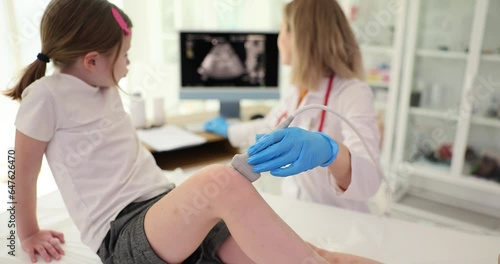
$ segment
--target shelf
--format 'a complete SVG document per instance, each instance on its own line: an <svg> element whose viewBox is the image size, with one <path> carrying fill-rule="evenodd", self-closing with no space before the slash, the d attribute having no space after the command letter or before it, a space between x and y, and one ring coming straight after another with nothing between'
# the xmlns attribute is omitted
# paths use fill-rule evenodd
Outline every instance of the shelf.
<svg viewBox="0 0 500 264"><path fill-rule="evenodd" d="M390 84L391 83L377 82L368 82L368 85L373 88L389 88Z"/></svg>
<svg viewBox="0 0 500 264"><path fill-rule="evenodd" d="M438 180L450 184L464 187L468 188L472 188L477 190L495 194L500 194L500 184L488 180L466 175L459 175L455 176L451 175L450 168L446 166L434 164L426 161L421 160L414 163L408 162L404 163L403 169L398 172L403 173L408 173L412 175L427 178L433 180Z"/></svg>
<svg viewBox="0 0 500 264"><path fill-rule="evenodd" d="M444 111L435 110L422 108L418 107L411 107L410 110L410 114L417 116L433 118L446 120L451 121L458 121L458 116L449 114Z"/></svg>
<svg viewBox="0 0 500 264"><path fill-rule="evenodd" d="M500 213L498 201L500 198L500 184L494 182L479 178L457 174L451 174L451 168L447 165L432 163L422 158L415 162L404 162L397 172L401 178L410 183L412 188L415 190L425 191L424 197L430 200L462 208L476 212L500 218ZM430 194L440 194L441 198L437 199Z"/></svg>
<svg viewBox="0 0 500 264"><path fill-rule="evenodd" d="M471 123L477 125L486 126L496 128L500 128L500 119L491 118L485 117L481 117L473 116L471 119Z"/></svg>
<svg viewBox="0 0 500 264"><path fill-rule="evenodd" d="M468 54L464 52L445 51L435 50L418 50L417 53L418 56L425 57L439 58L454 59L464 60L467 58Z"/></svg>
<svg viewBox="0 0 500 264"><path fill-rule="evenodd" d="M361 45L361 48L362 52L373 53L384 54L391 55L393 52L393 48L390 46L377 46L365 45Z"/></svg>
<svg viewBox="0 0 500 264"><path fill-rule="evenodd" d="M492 62L500 62L500 54L492 54L490 55L482 55L481 58L482 60Z"/></svg>
<svg viewBox="0 0 500 264"><path fill-rule="evenodd" d="M450 174L450 166L444 164L440 164L432 163L421 158L417 161L413 162L405 162L404 165L405 170L411 174L414 175L422 174L422 172L426 176L437 177Z"/></svg>
<svg viewBox="0 0 500 264"><path fill-rule="evenodd" d="M414 190L410 190L406 195L405 200L411 196L410 200L417 201L419 205L424 204L423 208L416 206L413 204L403 200L404 201L396 200L399 201L391 206L392 211L387 214L392 217L404 220L408 219L407 215L410 216L410 221L417 219L435 224L436 225L457 230L462 232L466 232L478 235L500 236L500 231L493 230L487 226L479 225L465 220L469 219L459 219L453 214L449 213L459 209L455 206L452 210L447 210L442 213L438 210L443 206L443 196L429 198L429 194L420 190L416 192ZM468 209L465 215L475 214L475 212ZM438 209L431 211L428 209ZM401 213L403 217L398 217ZM481 219L485 219L484 215ZM450 198L446 197L448 201ZM430 204L429 208L426 207ZM461 216L465 214L460 214Z"/></svg>

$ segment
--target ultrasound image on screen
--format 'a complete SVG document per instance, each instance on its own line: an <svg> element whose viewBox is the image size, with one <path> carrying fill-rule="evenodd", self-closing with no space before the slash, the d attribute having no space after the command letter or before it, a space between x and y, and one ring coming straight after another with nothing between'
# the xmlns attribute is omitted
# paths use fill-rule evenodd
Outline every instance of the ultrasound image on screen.
<svg viewBox="0 0 500 264"><path fill-rule="evenodd" d="M181 36L181 74L183 87L218 86L247 87L277 87L278 79L278 63L277 34L260 33L207 33L183 32Z"/></svg>

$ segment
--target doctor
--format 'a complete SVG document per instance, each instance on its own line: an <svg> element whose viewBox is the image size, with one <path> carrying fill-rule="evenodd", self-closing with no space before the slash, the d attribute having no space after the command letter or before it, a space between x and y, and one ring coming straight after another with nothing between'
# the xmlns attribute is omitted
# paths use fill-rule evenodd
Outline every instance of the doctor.
<svg viewBox="0 0 500 264"><path fill-rule="evenodd" d="M265 119L230 125L221 116L205 123L205 130L227 137L233 146L245 147L253 143L257 135L257 142L247 150L250 156L249 162L257 172L269 171L276 176L294 176L285 178L282 188L284 194L297 198L367 212L367 200L376 193L380 185L381 178L362 143L353 131L337 117L330 113L319 110L309 110L297 116L288 128L272 132L273 128L289 115L299 108L312 104L326 105L347 118L357 128L378 162L379 154L379 134L371 89L363 80L364 70L358 44L346 18L338 3L334 0L294 0L286 5L278 42L282 64L291 65L291 93L271 110ZM262 137L261 133L269 133Z"/></svg>

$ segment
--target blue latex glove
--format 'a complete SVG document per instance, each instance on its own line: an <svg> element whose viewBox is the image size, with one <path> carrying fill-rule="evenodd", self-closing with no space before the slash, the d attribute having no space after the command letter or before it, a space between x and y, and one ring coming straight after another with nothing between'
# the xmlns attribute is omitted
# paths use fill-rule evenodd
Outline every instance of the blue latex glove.
<svg viewBox="0 0 500 264"><path fill-rule="evenodd" d="M318 166L326 167L332 163L337 156L339 149L338 143L323 133L319 132L312 132L296 127L292 127L272 132L263 136L257 135L257 142L248 149L249 158L248 163L253 166L253 172L259 172L270 171L273 176L288 176L312 169Z"/></svg>
<svg viewBox="0 0 500 264"><path fill-rule="evenodd" d="M217 117L207 121L204 125L204 130L208 132L217 134L227 138L228 136L227 132L228 128L229 125L224 117Z"/></svg>

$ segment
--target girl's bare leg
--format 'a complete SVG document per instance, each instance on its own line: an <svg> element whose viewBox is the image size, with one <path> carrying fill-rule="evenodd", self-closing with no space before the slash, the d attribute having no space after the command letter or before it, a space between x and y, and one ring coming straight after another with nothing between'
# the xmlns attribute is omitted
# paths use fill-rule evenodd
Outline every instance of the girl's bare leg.
<svg viewBox="0 0 500 264"><path fill-rule="evenodd" d="M218 254L219 258L221 259L223 263L232 264L236 263L241 264L255 264L255 262L246 255L239 246L236 242L232 236L230 236L221 246L219 249Z"/></svg>
<svg viewBox="0 0 500 264"><path fill-rule="evenodd" d="M302 263L306 264L327 263L292 230L267 204L247 179L232 168L224 165L212 165L198 172L151 207L145 217L145 231L149 242L157 254L164 260L170 263L180 263L190 255L198 246L211 229L220 219L224 220L229 229L234 240L244 254L257 263ZM219 251L225 256L232 257L231 253L237 254L239 249L235 248L235 244L228 244Z"/></svg>
<svg viewBox="0 0 500 264"><path fill-rule="evenodd" d="M381 262L379 262L361 257L348 254L342 253L331 252L317 247L309 243L307 243L310 247L314 249L320 256L330 263L340 263L361 264L378 264Z"/></svg>

